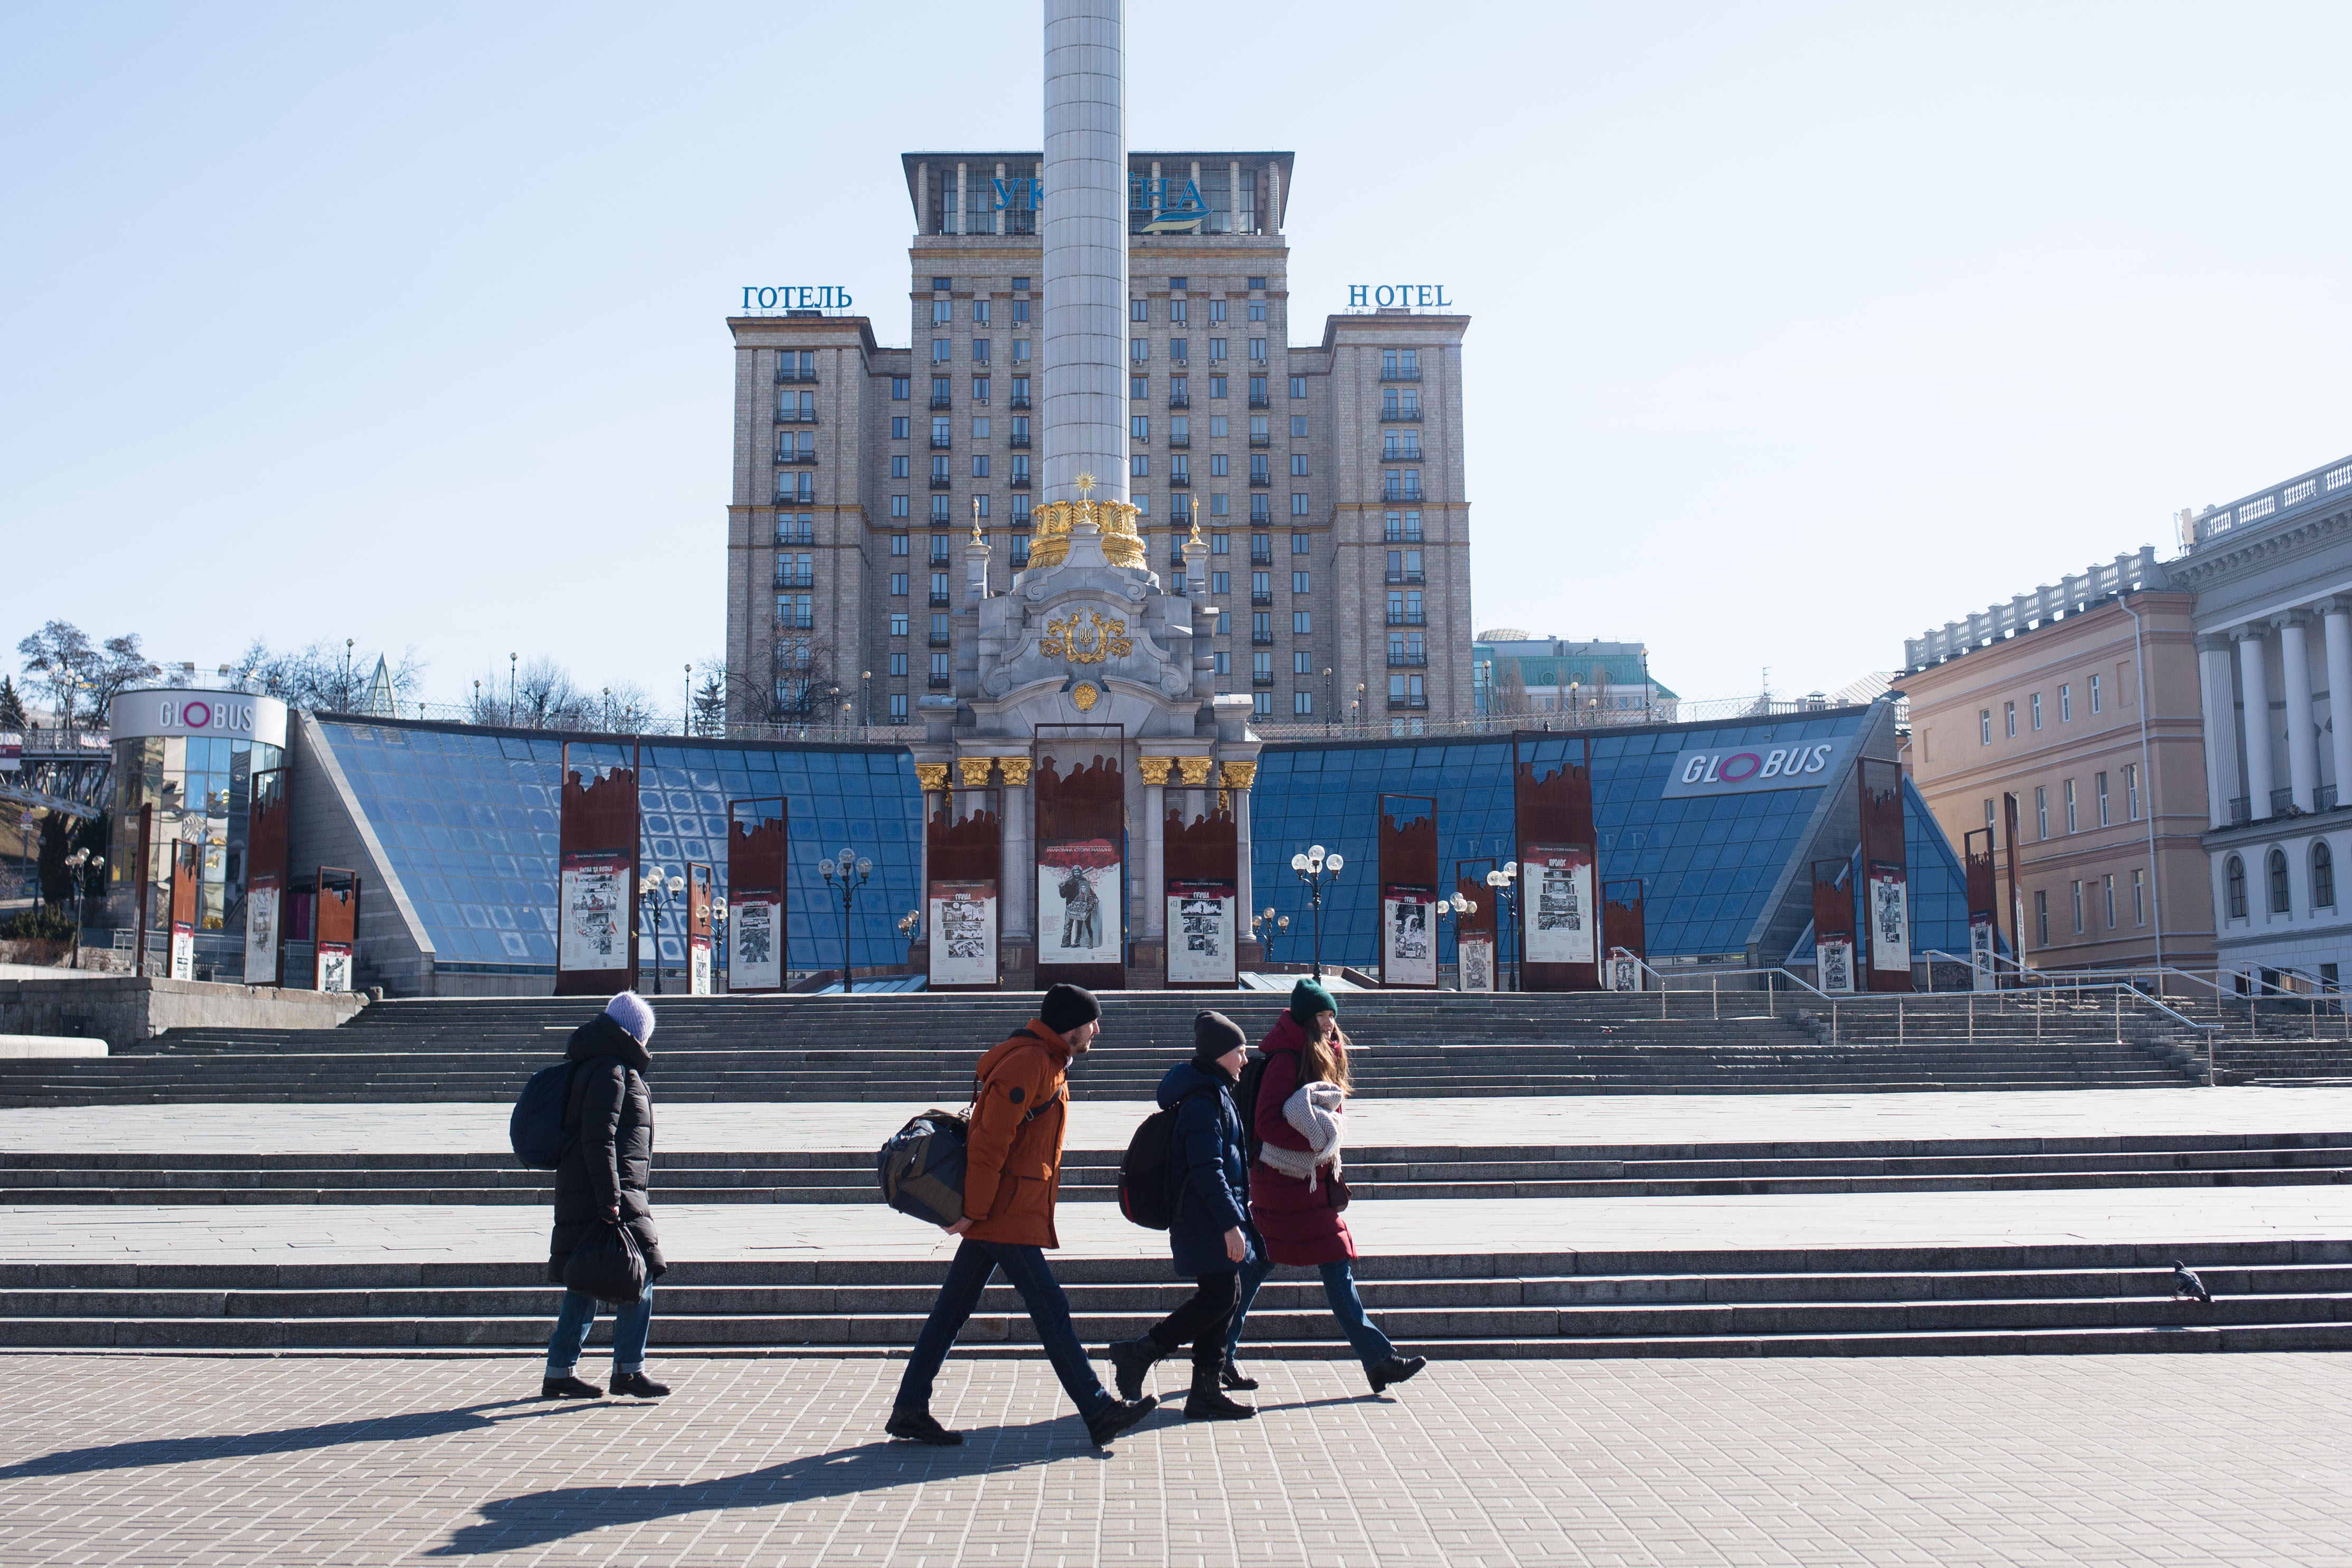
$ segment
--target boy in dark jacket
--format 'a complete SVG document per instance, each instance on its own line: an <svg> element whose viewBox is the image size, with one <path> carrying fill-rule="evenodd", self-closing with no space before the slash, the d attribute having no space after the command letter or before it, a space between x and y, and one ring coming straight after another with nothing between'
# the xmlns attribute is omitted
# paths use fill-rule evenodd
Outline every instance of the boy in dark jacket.
<svg viewBox="0 0 2352 1568"><path fill-rule="evenodd" d="M1148 1368L1188 1342L1192 1345L1192 1385L1185 1409L1187 1418L1217 1420L1251 1418L1256 1410L1229 1399L1220 1385L1228 1324L1238 1300L1238 1271L1255 1252L1244 1205L1248 1177L1244 1127L1233 1096L1246 1053L1246 1036L1223 1013L1204 1010L1196 1016L1193 1057L1168 1071L1156 1094L1160 1108L1176 1107L1174 1150L1179 1187L1169 1235L1176 1271L1195 1278L1196 1292L1143 1336L1108 1347L1119 1394L1138 1399Z"/></svg>
<svg viewBox="0 0 2352 1568"><path fill-rule="evenodd" d="M614 1310L613 1394L658 1398L671 1391L646 1375L643 1369L649 1328L653 1280L667 1270L650 1211L648 1190L654 1125L646 1079L655 1016L647 1002L631 991L614 996L603 1014L572 1034L565 1054L572 1065L564 1113L565 1147L556 1175L550 1277L561 1285L572 1250L599 1225L625 1225L636 1241L646 1265L646 1285L637 1302ZM568 1289L550 1344L541 1397L598 1397L603 1391L573 1374L599 1304L594 1299Z"/></svg>

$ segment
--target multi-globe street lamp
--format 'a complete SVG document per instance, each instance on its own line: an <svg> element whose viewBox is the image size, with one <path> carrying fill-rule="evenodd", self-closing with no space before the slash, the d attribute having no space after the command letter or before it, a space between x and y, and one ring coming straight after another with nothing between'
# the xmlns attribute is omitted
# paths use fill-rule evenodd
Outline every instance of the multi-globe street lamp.
<svg viewBox="0 0 2352 1568"><path fill-rule="evenodd" d="M820 861L820 871L828 887L838 887L844 908L844 972L843 989L845 995L854 990L851 959L852 914L856 889L868 879L872 867L871 859L857 858L853 848L845 846L836 858Z"/></svg>
<svg viewBox="0 0 2352 1568"><path fill-rule="evenodd" d="M1486 885L1494 890L1499 902L1500 930L1509 930L1512 925L1512 913L1517 890L1517 886L1518 868L1517 861L1509 861L1501 869L1490 870L1486 877ZM1512 970L1514 988L1517 988L1519 978L1515 952Z"/></svg>
<svg viewBox="0 0 2352 1568"><path fill-rule="evenodd" d="M656 995L662 994L662 962L659 944L664 911L674 907L687 887L683 876L667 873L658 865L648 867L639 897L653 920L652 950Z"/></svg>
<svg viewBox="0 0 2352 1568"><path fill-rule="evenodd" d="M74 900L74 930L69 967L79 969L79 941L83 921L83 907L89 875L101 872L107 862L102 855L96 855L85 847L74 851L66 857L63 863L71 872Z"/></svg>
<svg viewBox="0 0 2352 1568"><path fill-rule="evenodd" d="M1315 844L1303 853L1293 855L1291 867L1307 887L1313 921L1313 976L1319 980L1322 975L1320 961L1320 915L1325 888L1338 876L1344 865L1344 858L1335 851L1328 855L1323 846Z"/></svg>
<svg viewBox="0 0 2352 1568"><path fill-rule="evenodd" d="M1459 923L1462 918L1475 913L1479 906L1475 900L1468 900L1457 890L1451 897L1438 899L1435 907L1435 915L1442 921L1446 916L1453 916L1456 921L1457 983L1456 989L1461 989L1459 978L1459 948L1460 939Z"/></svg>
<svg viewBox="0 0 2352 1568"><path fill-rule="evenodd" d="M724 896L714 896L710 907L714 949L713 966L714 989L723 992L727 988L717 984L719 973L728 969L725 925L728 914L728 905Z"/></svg>
<svg viewBox="0 0 2352 1568"><path fill-rule="evenodd" d="M1288 915L1277 916L1274 908L1270 906L1252 919L1252 937L1266 945L1266 961L1270 963L1276 962L1273 951L1273 940L1277 933L1286 934L1292 921Z"/></svg>

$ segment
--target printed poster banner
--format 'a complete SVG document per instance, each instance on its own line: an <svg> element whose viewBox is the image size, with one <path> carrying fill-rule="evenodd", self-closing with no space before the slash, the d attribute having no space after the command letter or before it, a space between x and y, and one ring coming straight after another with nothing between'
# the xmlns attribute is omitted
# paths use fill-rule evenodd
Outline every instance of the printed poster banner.
<svg viewBox="0 0 2352 1568"><path fill-rule="evenodd" d="M1969 935L1973 990L1988 992L1997 989L1996 949L1993 920L1990 912L1972 913Z"/></svg>
<svg viewBox="0 0 2352 1568"><path fill-rule="evenodd" d="M1528 929L1522 957L1525 963L1586 964L1597 962L1597 912L1594 896L1594 860L1591 849L1528 845L1521 866L1529 884L1525 894L1525 920Z"/></svg>
<svg viewBox="0 0 2352 1568"><path fill-rule="evenodd" d="M1382 981L1384 984L1435 986L1437 974L1436 946L1433 926L1433 889L1392 884L1382 889L1383 967Z"/></svg>
<svg viewBox="0 0 2352 1568"><path fill-rule="evenodd" d="M248 984L278 984L278 942L281 891L275 875L257 878L247 890L247 923L244 962L245 983Z"/></svg>
<svg viewBox="0 0 2352 1568"><path fill-rule="evenodd" d="M1179 881L1171 884L1167 898L1167 979L1173 984L1237 984L1236 894L1234 883L1223 881Z"/></svg>
<svg viewBox="0 0 2352 1568"><path fill-rule="evenodd" d="M1870 962L1874 971L1910 973L1911 962L1906 871L1902 865L1873 860L1870 870L1868 908L1871 923Z"/></svg>
<svg viewBox="0 0 2352 1568"><path fill-rule="evenodd" d="M782 986L782 956L778 940L780 901L771 897L748 896L729 904L730 989L745 991L774 989Z"/></svg>
<svg viewBox="0 0 2352 1568"><path fill-rule="evenodd" d="M1465 938L1457 941L1457 955L1460 990L1466 992L1492 992L1496 991L1495 942L1485 938Z"/></svg>
<svg viewBox="0 0 2352 1568"><path fill-rule="evenodd" d="M1635 992L1643 989L1643 975L1639 962L1629 954L1615 954L1608 960L1604 967L1604 978L1608 989L1620 992Z"/></svg>
<svg viewBox="0 0 2352 1568"><path fill-rule="evenodd" d="M22 734L11 731L0 731L0 773L11 773L21 771Z"/></svg>
<svg viewBox="0 0 2352 1568"><path fill-rule="evenodd" d="M1038 866L1039 964L1122 964L1120 868L1118 848L1104 839L1053 843L1040 848Z"/></svg>
<svg viewBox="0 0 2352 1568"><path fill-rule="evenodd" d="M1818 988L1825 993L1851 994L1855 992L1855 984L1853 943L1850 938L1834 937L1817 940Z"/></svg>
<svg viewBox="0 0 2352 1568"><path fill-rule="evenodd" d="M170 952L170 977L178 980L194 981L194 927L184 923L176 923L172 927Z"/></svg>
<svg viewBox="0 0 2352 1568"><path fill-rule="evenodd" d="M613 853L574 852L563 856L560 893L559 967L565 970L625 972L628 967L628 932L631 858Z"/></svg>
<svg viewBox="0 0 2352 1568"><path fill-rule="evenodd" d="M347 944L321 943L317 946L314 965L314 989L324 992L350 992L352 988L353 949Z"/></svg>
<svg viewBox="0 0 2352 1568"><path fill-rule="evenodd" d="M991 879L931 882L929 897L929 981L933 984L992 985L999 980L997 883Z"/></svg>
<svg viewBox="0 0 2352 1568"><path fill-rule="evenodd" d="M689 939L689 995L705 996L712 994L712 943L709 937L694 937Z"/></svg>

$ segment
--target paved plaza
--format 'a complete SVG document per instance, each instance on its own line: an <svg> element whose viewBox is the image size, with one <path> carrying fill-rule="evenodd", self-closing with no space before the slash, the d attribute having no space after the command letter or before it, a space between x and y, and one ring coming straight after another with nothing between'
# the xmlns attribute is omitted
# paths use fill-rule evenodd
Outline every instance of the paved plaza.
<svg viewBox="0 0 2352 1568"><path fill-rule="evenodd" d="M530 1361L220 1360L21 1355L7 1359L13 1417L0 1435L0 1560L11 1564L171 1563L381 1564L471 1559L562 1564L1158 1565L1791 1564L2342 1563L2350 1560L2352 1357L2255 1355L1441 1363L1382 1401L1339 1363L1266 1363L1256 1422L1208 1427L1165 1412L1098 1454L1039 1364L951 1361L934 1408L971 1440L948 1451L886 1442L878 1429L899 1369L895 1361L654 1361L678 1391L663 1402L539 1403Z"/></svg>

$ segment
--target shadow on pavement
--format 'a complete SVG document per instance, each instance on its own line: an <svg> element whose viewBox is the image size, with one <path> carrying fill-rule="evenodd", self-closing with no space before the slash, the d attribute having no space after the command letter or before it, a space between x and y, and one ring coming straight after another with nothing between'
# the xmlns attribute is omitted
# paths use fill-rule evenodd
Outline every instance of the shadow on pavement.
<svg viewBox="0 0 2352 1568"><path fill-rule="evenodd" d="M486 1429L509 1421L593 1407L605 1402L551 1402L520 1399L488 1403L449 1410L371 1417L342 1422L247 1434L144 1439L66 1450L0 1467L0 1481L306 1451L359 1442L386 1442ZM482 1413L505 1410L517 1405L532 1406L496 1417Z"/></svg>
<svg viewBox="0 0 2352 1568"><path fill-rule="evenodd" d="M883 1440L790 1460L750 1472L672 1484L563 1487L491 1501L481 1508L481 1521L458 1528L446 1543L423 1552L425 1556L454 1557L532 1548L599 1529L639 1524L712 1510L782 1506L921 1482L1000 1473L1069 1458L1098 1456L1074 1415L1020 1426L969 1429L962 1447L942 1447Z"/></svg>

